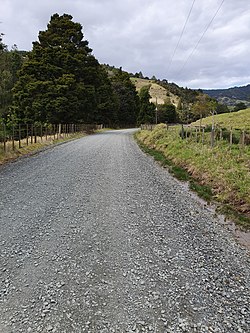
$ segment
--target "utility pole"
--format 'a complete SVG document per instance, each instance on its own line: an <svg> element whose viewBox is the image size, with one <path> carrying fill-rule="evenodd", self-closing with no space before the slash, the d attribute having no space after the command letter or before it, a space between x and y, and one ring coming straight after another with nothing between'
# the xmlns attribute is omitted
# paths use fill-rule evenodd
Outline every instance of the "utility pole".
<svg viewBox="0 0 250 333"><path fill-rule="evenodd" d="M155 115L155 122L157 125L158 121L158 110L157 97L156 98L156 102Z"/></svg>

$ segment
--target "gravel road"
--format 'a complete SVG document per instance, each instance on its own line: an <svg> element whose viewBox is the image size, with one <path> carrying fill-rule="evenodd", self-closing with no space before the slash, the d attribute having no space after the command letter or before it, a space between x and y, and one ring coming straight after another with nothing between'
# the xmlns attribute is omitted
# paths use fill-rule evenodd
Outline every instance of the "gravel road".
<svg viewBox="0 0 250 333"><path fill-rule="evenodd" d="M212 212L208 209L187 190L186 186L175 179L140 150L132 137L133 130L122 130L93 135L52 148L32 157L24 158L0 168L1 197L0 195L0 333L37 332L79 333L84 332L98 333L153 332L223 332L227 333L250 332L250 275L249 254L246 249L236 243L231 234L217 221Z"/></svg>

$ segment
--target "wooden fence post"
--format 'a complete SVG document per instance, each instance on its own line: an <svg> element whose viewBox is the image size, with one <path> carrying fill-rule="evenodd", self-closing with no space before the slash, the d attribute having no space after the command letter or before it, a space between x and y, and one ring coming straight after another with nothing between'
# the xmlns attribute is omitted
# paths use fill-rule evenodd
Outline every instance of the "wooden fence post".
<svg viewBox="0 0 250 333"><path fill-rule="evenodd" d="M233 142L233 131L231 126L230 133L230 142L229 140L230 146L231 146Z"/></svg>
<svg viewBox="0 0 250 333"><path fill-rule="evenodd" d="M221 127L220 132L220 140L224 139L223 138L223 132Z"/></svg>
<svg viewBox="0 0 250 333"><path fill-rule="evenodd" d="M31 124L31 144L33 144L33 134L34 130L33 132L34 128L33 130L33 124Z"/></svg>
<svg viewBox="0 0 250 333"><path fill-rule="evenodd" d="M204 136L205 130L206 129L202 128L202 144L204 144Z"/></svg>
<svg viewBox="0 0 250 333"><path fill-rule="evenodd" d="M18 130L18 134L19 148L21 148L21 124L19 124Z"/></svg>
<svg viewBox="0 0 250 333"><path fill-rule="evenodd" d="M244 149L245 143L245 132L243 129L242 134L242 149Z"/></svg>
<svg viewBox="0 0 250 333"><path fill-rule="evenodd" d="M13 124L12 126L12 149L14 152L15 148L15 141L14 143L15 129Z"/></svg>
<svg viewBox="0 0 250 333"><path fill-rule="evenodd" d="M214 146L215 132L214 128L212 128L211 133L211 148L215 147Z"/></svg>
<svg viewBox="0 0 250 333"><path fill-rule="evenodd" d="M40 128L40 137L42 143L43 140L43 127L41 123Z"/></svg>
<svg viewBox="0 0 250 333"><path fill-rule="evenodd" d="M29 128L27 123L26 125L26 144L28 147L29 143Z"/></svg>
<svg viewBox="0 0 250 333"><path fill-rule="evenodd" d="M34 129L34 143L37 143L37 129L35 124Z"/></svg>
<svg viewBox="0 0 250 333"><path fill-rule="evenodd" d="M6 140L7 142L6 138L7 140L6 133L6 126L7 125L3 124L3 129L4 143L4 152L6 152Z"/></svg>
<svg viewBox="0 0 250 333"><path fill-rule="evenodd" d="M181 128L181 138L184 139L184 126L182 123Z"/></svg>

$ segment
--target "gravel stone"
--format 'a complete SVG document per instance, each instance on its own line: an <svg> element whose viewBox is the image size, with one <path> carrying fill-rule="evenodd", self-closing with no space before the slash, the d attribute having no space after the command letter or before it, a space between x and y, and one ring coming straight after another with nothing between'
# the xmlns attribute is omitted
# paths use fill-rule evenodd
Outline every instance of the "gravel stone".
<svg viewBox="0 0 250 333"><path fill-rule="evenodd" d="M7 333L38 332L80 333L119 332L201 333L214 332L221 333L250 332L250 270L248 250L237 243L232 234L220 222L209 207L188 190L186 185L178 181L138 148L132 137L133 130L119 130L90 136L60 145L28 158L23 158L0 168L0 314L0 332Z"/></svg>

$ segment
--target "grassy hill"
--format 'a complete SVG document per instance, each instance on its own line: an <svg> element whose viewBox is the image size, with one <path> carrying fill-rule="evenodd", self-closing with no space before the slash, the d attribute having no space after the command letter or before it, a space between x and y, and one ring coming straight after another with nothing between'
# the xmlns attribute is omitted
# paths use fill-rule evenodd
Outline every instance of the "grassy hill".
<svg viewBox="0 0 250 333"><path fill-rule="evenodd" d="M239 129L243 129L250 130L250 108L247 109L238 111L239 112L226 113L214 116L215 124L219 125L221 127L230 128L230 127ZM212 116L202 119L202 125L211 125L213 120ZM200 123L199 119L197 122L193 123L193 124L198 126Z"/></svg>
<svg viewBox="0 0 250 333"><path fill-rule="evenodd" d="M164 104L164 102L168 102L174 104L177 108L178 102L179 104L180 97L172 93L165 88L158 84L153 80L142 79L138 78L131 78L131 81L135 84L136 88L137 91L141 91L140 90L143 86L147 86L150 85L150 89L149 92L151 96L151 102L156 103L156 98L158 104Z"/></svg>

